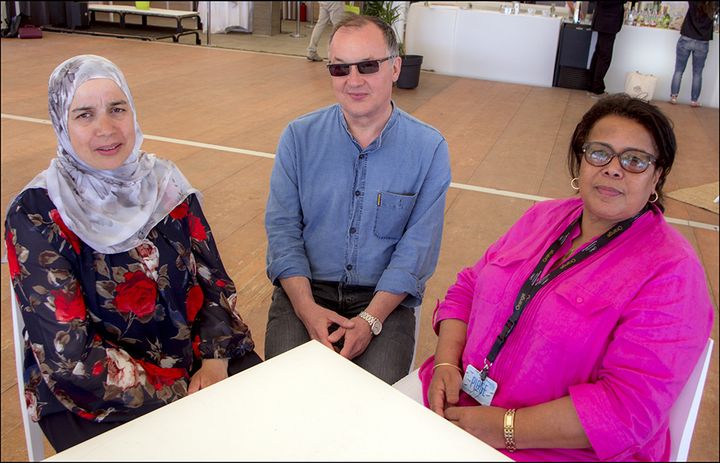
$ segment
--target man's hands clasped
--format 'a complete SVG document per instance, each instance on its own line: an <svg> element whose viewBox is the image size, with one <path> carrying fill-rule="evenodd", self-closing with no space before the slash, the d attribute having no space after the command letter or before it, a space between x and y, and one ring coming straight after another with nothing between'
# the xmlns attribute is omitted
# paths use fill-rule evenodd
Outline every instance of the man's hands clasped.
<svg viewBox="0 0 720 463"><path fill-rule="evenodd" d="M363 353L373 337L368 323L358 317L348 319L313 302L297 309L296 313L306 328L311 339L317 340L327 347L339 351L335 344L344 341L339 353L348 359L352 359ZM337 329L330 334L331 325L337 325Z"/></svg>

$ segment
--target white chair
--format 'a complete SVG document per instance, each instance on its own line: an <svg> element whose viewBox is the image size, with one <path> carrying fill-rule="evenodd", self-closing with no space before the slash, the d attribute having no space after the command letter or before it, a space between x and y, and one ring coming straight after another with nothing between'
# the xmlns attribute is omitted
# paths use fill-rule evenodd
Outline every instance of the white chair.
<svg viewBox="0 0 720 463"><path fill-rule="evenodd" d="M714 342L710 337L705 348L687 382L671 409L669 426L671 441L670 461L687 461L692 436L698 413L713 347ZM397 382L393 386L414 400L422 404L422 388L417 369Z"/></svg>
<svg viewBox="0 0 720 463"><path fill-rule="evenodd" d="M14 339L15 357L17 380L21 411L25 434L28 457L28 461L41 461L44 457L44 435L38 423L30 419L25 398L24 387L24 337L23 332L24 326L24 322L18 306L12 283L10 285L10 295L12 307L13 335Z"/></svg>
<svg viewBox="0 0 720 463"><path fill-rule="evenodd" d="M425 405L422 396L422 384L419 377L419 369L417 369L412 371L405 377L401 379L392 385L395 388L421 405Z"/></svg>
<svg viewBox="0 0 720 463"><path fill-rule="evenodd" d="M413 371L417 352L417 347L419 339L420 326L421 322L421 310L423 306L419 305L414 308L415 322L415 343L413 349L413 353L412 360L410 366L409 371Z"/></svg>
<svg viewBox="0 0 720 463"><path fill-rule="evenodd" d="M670 420L669 424L671 441L670 461L687 461L691 441L701 400L713 347L714 341L710 338L703 353L700 357L687 382L670 411Z"/></svg>

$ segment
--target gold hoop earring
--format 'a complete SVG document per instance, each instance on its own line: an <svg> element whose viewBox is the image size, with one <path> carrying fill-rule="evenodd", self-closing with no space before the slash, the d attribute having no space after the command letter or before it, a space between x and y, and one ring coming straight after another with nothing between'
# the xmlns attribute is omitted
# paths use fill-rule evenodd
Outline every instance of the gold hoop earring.
<svg viewBox="0 0 720 463"><path fill-rule="evenodd" d="M655 191L653 191L653 193L655 196L655 198L648 201L651 203L655 203L659 198L659 196L657 192Z"/></svg>
<svg viewBox="0 0 720 463"><path fill-rule="evenodd" d="M575 190L575 191L579 191L580 187L579 186L579 178L576 177L572 179L570 183L571 188Z"/></svg>

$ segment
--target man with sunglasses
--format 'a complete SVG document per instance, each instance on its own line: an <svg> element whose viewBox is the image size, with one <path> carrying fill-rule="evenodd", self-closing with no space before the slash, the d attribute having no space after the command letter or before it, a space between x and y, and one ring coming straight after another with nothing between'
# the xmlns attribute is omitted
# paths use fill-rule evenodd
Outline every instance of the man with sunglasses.
<svg viewBox="0 0 720 463"><path fill-rule="evenodd" d="M267 359L314 338L390 384L407 374L413 357L415 325L414 308L420 306L427 281L434 271L440 248L446 192L450 182L449 154L446 141L438 131L397 108L391 99L393 83L398 79L401 61L393 30L377 18L353 15L341 20L330 37L328 71L338 103L303 116L290 123L279 141L266 212L266 229L268 237L267 274L275 286L266 332L265 353Z"/></svg>

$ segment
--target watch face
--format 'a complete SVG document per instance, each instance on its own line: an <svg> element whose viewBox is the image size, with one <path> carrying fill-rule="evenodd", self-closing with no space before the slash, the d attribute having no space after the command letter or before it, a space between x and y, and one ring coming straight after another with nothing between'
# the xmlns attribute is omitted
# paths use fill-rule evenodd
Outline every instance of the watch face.
<svg viewBox="0 0 720 463"><path fill-rule="evenodd" d="M372 333L375 335L379 335L382 329L382 326L380 322L376 320L376 321L372 323L371 328Z"/></svg>

